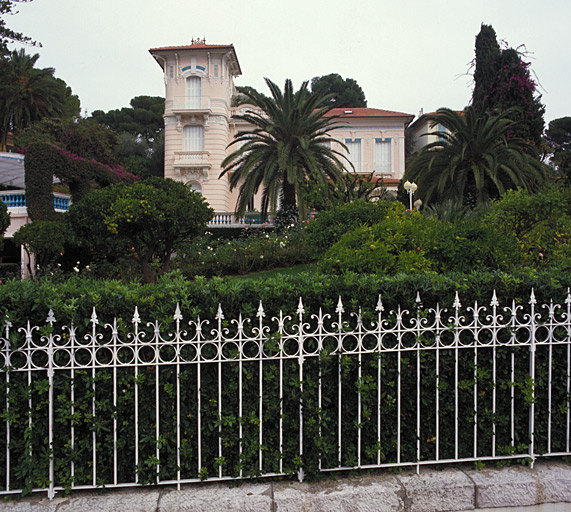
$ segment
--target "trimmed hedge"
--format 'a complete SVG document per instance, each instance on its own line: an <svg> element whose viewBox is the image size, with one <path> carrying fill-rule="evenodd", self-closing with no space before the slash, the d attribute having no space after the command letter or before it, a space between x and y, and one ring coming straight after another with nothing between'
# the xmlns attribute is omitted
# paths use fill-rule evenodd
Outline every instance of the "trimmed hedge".
<svg viewBox="0 0 571 512"><path fill-rule="evenodd" d="M535 388L529 377L529 347L501 347L494 368L498 377L493 381L491 346L478 349L476 378L473 350L461 352L456 367L453 350L441 352L437 366L434 352L427 351L420 356L413 350L358 357L333 356L325 350L321 356L304 360L302 387L298 357L284 361L282 370L279 359L263 362L264 471L279 471L280 460L286 473L294 474L301 465L306 475L316 474L320 467L337 467L337 417L342 416L342 466L356 466L357 445L361 445L362 465L396 460L397 417L400 421L402 461L416 460L416 366L422 357L422 389L421 458L435 458L435 407L439 407L440 458L454 458L454 439L455 415L459 409L459 457L472 457L474 446L474 399L478 402L477 456L485 457L495 440L498 456L527 453L529 408L535 390L535 453L547 451L547 372L553 370L551 431L551 449L565 451L566 425L566 345L555 346L552 353L544 346L537 347ZM113 482L113 419L117 417L118 474L121 482L154 483L158 471L162 480L177 478L175 387L180 383L181 474L185 478L207 478L216 474L258 476L259 430L259 365L255 360L233 365L204 364L198 376L196 364L187 366L178 373L174 365L141 365L136 376L130 367L116 369L120 387L114 401L113 369L74 372L74 396L70 395L70 375L64 371L56 372L53 391L56 422L53 456L47 446L49 382L44 371L35 371L30 385L26 372L11 372L10 389L0 380L0 388L10 401L9 423L22 428L12 431L10 452L15 470L10 484L25 491L47 487L49 459L54 457L56 486L91 485L92 435L97 435L97 474L100 484ZM89 317L96 306L100 329L115 316L121 339L132 329L133 307L138 306L142 324L155 320L172 326L174 307L179 301L185 321L198 316L213 321L220 303L227 323L240 313L253 319L261 299L268 319L281 309L293 318L301 295L309 318L309 312L334 312L339 294L343 297L346 319L362 305L365 321L376 318L374 307L381 293L387 315L399 305L414 310L417 290L425 308L439 302L450 309L457 290L465 308L477 299L480 305L489 304L494 288L501 304L526 303L533 288L539 303L564 300L571 275L555 272L539 272L458 274L447 276L401 274L388 278L351 274L339 276L307 274L269 279L265 283L218 278L189 281L174 272L149 285L77 278L60 283L47 279L25 282L12 281L0 287L0 314L7 314L14 327L9 341L18 345L24 336L15 330L29 320L46 334L44 327L49 307L53 309L59 325L75 320L78 339L90 330ZM383 420L380 445L376 436L377 371L381 371ZM515 438L512 446L509 433L511 388L515 388ZM304 452L299 456L299 400L303 400ZM155 426L161 417L160 460L156 458ZM138 429L139 467L134 465L135 421ZM218 415L218 386L222 378L223 415ZM198 378L200 378L201 424L197 425ZM199 461L196 447L198 427L202 437L202 455ZM282 422L284 427L283 454L276 424ZM339 378L342 382L342 407L338 410L337 394ZM458 410L454 404L455 371L458 376ZM139 416L134 416L133 395L138 392ZM0 452L0 478L4 476L5 452ZM275 351L275 331L264 349ZM395 408L399 375L401 403L399 411ZM68 442L72 423L76 442L72 450ZM511 352L516 356L515 377L511 375ZM218 458L218 439L222 439L224 457ZM325 340L328 349L335 349L335 337ZM280 374L283 370L284 389L280 400ZM243 407L240 412L237 398L240 385ZM494 389L497 395L497 407L492 414ZM158 414L155 392L161 388ZM322 405L316 401L318 389L322 389ZM440 391L440 402L435 405L436 385ZM92 410L92 393L96 395L95 416ZM30 398L35 408L27 410ZM69 472L73 461L75 474Z"/></svg>
<svg viewBox="0 0 571 512"><path fill-rule="evenodd" d="M109 322L115 317L123 319L129 323L136 305L143 321L171 322L175 307L179 303L185 319L189 320L197 317L214 319L219 303L227 319L237 318L239 314L253 318L261 300L268 316L281 310L294 313L302 296L306 310L316 312L320 307L334 309L339 296L343 298L347 310L374 307L380 294L387 309L414 306L418 291L425 307L434 307L439 300L442 307L450 307L458 290L462 304L473 303L476 299L481 305L489 302L495 289L501 304L506 305L513 299L520 303L526 303L533 288L539 302L565 299L567 290L571 285L571 274L558 269L535 271L527 268L513 273L496 272L451 273L446 275L422 274L413 275L404 273L391 276L362 275L351 273L340 275L305 273L278 276L263 280L245 280L215 277L209 280L200 277L187 281L180 272L168 273L158 278L156 283L146 284L94 279L79 275L60 282L45 277L30 281L9 281L0 287L0 317L8 316L13 325L23 325L27 320L36 325L44 325L49 309L53 309L57 322L68 323L72 320L86 326L95 306L100 322Z"/></svg>

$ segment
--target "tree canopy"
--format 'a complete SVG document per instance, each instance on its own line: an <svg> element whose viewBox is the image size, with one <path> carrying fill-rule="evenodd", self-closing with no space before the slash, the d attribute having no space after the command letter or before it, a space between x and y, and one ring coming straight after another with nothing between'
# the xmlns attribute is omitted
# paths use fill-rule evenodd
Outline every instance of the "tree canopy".
<svg viewBox="0 0 571 512"><path fill-rule="evenodd" d="M93 159L108 165L117 165L120 161L116 152L120 142L116 133L89 119L68 119L46 118L34 123L15 136L14 141L16 147L25 148L36 142L43 142L51 144L87 159Z"/></svg>
<svg viewBox="0 0 571 512"><path fill-rule="evenodd" d="M308 82L304 82L298 91L294 92L291 80L286 79L283 92L272 80L266 79L272 97L264 96L253 90L245 93L249 102L260 110L234 116L254 126L251 130L239 131L231 145L239 147L222 161L223 170L220 177L230 174L230 189L240 187L236 210L239 215L244 213L251 198L262 186L262 214L266 214L268 210L276 211L280 198L282 209L297 209L301 217L305 216L305 205L302 185L309 179L325 187L328 180L338 180L343 171L342 155L328 146L331 141L330 133L336 125L336 118L323 116L334 107L326 104L328 97L309 93Z"/></svg>
<svg viewBox="0 0 571 512"><path fill-rule="evenodd" d="M153 176L163 176L164 170L164 139L163 128L164 98L151 96L137 96L130 100L130 106L104 112L100 110L94 111L89 119L119 134L116 156L118 160L128 171L142 177Z"/></svg>
<svg viewBox="0 0 571 512"><path fill-rule="evenodd" d="M181 183L168 179L154 177L129 185L115 185L92 192L77 204L72 205L69 213L71 225L77 237L93 247L108 248L107 240L111 241L110 247L116 247L118 242L131 248L130 254L140 265L146 282L153 282L156 274L151 265L152 259L158 259L163 270L167 270L173 253L181 242L202 233L214 213L204 200L201 194L193 191Z"/></svg>
<svg viewBox="0 0 571 512"><path fill-rule="evenodd" d="M562 118L555 119L550 122L548 128L545 133L545 139L550 146L553 152L552 163L555 167L560 175L570 182L571 175L571 117L567 116Z"/></svg>
<svg viewBox="0 0 571 512"><path fill-rule="evenodd" d="M8 53L8 49L7 45L11 42L18 42L33 45L39 45L39 43L34 42L31 38L21 33L16 32L7 27L4 16L15 14L14 9L16 3L26 3L33 0L0 0L0 55Z"/></svg>
<svg viewBox="0 0 571 512"><path fill-rule="evenodd" d="M9 131L16 135L34 122L48 117L65 118L74 118L79 116L80 110L80 103L78 97L72 94L71 88L62 80L54 77L54 68L35 68L40 54L29 55L22 49L10 53L6 58L2 60L3 72L0 76L0 145L5 151Z"/></svg>
<svg viewBox="0 0 571 512"><path fill-rule="evenodd" d="M151 142L162 132L164 125L163 117L164 111L164 98L151 96L137 96L130 100L130 107L125 107L108 111L97 110L92 113L91 119L108 127L119 133L123 132L128 133L138 138L144 138L147 142Z"/></svg>
<svg viewBox="0 0 571 512"><path fill-rule="evenodd" d="M330 95L326 103L331 105L336 108L367 107L367 102L363 90L355 80L350 78L345 79L337 73L331 73L331 74L318 77L314 77L311 81L311 93L321 96Z"/></svg>
<svg viewBox="0 0 571 512"><path fill-rule="evenodd" d="M537 85L530 73L530 64L524 61L520 52L516 49L508 47L501 49L497 41L494 29L490 26L482 24L480 33L476 36L474 70L474 88L472 98L472 105L478 114L488 111L493 115L507 116L514 121L522 121L512 127L514 134L540 147L544 124L543 116L546 109L541 102L541 95L537 95Z"/></svg>
<svg viewBox="0 0 571 512"><path fill-rule="evenodd" d="M492 115L488 112L479 113L472 107L467 107L462 114L449 109L439 109L435 115L430 116L432 128L440 124L446 128L446 132L438 132L440 139L423 147L408 167L403 180L415 181L418 186L417 194L426 205L451 199L468 202L484 203L491 199L496 198L506 190L517 188L534 191L545 179L544 169L535 154L535 148L527 141L513 134L518 123L508 118L510 111L506 112L506 117Z"/></svg>

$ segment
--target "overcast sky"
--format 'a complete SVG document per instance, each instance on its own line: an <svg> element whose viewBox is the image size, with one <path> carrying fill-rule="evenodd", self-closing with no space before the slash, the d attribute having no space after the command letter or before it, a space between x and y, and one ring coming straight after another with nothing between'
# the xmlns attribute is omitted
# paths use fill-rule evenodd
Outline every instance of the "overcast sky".
<svg viewBox="0 0 571 512"><path fill-rule="evenodd" d="M546 121L571 115L571 0L438 0L286 0L35 0L19 6L19 13L6 19L8 26L42 43L43 48L27 48L29 53L40 53L39 67L53 67L80 98L83 112L127 107L131 98L140 95L164 96L163 73L148 52L148 48L190 44L190 39L205 37L208 44L234 44L243 73L236 81L236 85L250 85L265 93L264 76L282 85L286 78L292 78L296 89L303 80L333 72L355 79L363 89L371 107L417 114L422 107L426 113L443 106L460 110L470 102L473 81L467 74L474 55L474 41L482 22L493 26L498 36L512 47L525 44L546 105Z"/></svg>

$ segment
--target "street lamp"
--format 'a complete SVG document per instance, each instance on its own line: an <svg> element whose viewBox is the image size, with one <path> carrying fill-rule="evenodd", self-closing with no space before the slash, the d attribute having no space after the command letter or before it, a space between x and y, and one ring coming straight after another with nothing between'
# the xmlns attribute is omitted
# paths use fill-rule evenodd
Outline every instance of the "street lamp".
<svg viewBox="0 0 571 512"><path fill-rule="evenodd" d="M407 180L404 184L404 189L408 192L409 196L409 200L410 206L409 208L412 212L413 207L413 203L412 201L414 192L418 189L417 184L413 182L412 183Z"/></svg>

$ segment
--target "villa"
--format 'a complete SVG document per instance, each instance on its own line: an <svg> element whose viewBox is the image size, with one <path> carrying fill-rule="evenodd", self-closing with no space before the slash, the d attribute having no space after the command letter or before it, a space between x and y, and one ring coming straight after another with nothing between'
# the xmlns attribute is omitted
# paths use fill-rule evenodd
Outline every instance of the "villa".
<svg viewBox="0 0 571 512"><path fill-rule="evenodd" d="M163 70L165 86L165 177L184 182L203 195L220 219L231 219L239 190L230 191L229 176L219 177L222 171L221 162L234 148L228 148L238 131L250 128L244 122L232 119L233 115L252 109L251 105L232 106L232 99L236 94L235 81L242 73L234 45L207 45L204 39L192 40L191 45L154 48L148 50ZM339 126L331 133L334 139L346 145L349 152L348 157L357 173L382 177L388 188L395 191L405 171L405 130L415 115L372 108L332 109L328 115L340 116ZM251 206L252 210L260 209L260 197L255 197ZM342 150L340 145L331 149Z"/></svg>

